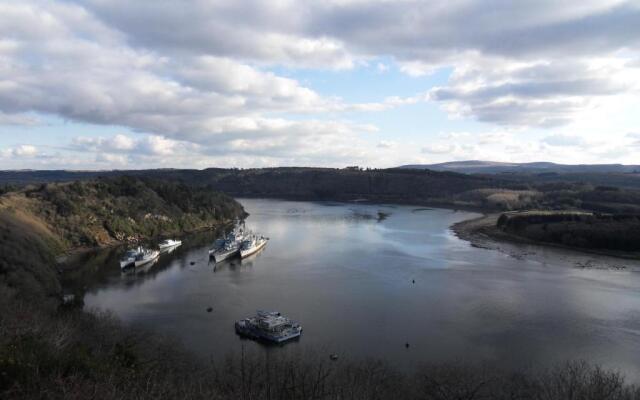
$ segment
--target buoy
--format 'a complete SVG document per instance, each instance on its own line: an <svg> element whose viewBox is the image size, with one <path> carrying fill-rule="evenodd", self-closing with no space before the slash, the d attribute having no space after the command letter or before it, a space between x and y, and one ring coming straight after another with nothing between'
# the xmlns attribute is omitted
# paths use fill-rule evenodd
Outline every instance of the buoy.
<svg viewBox="0 0 640 400"><path fill-rule="evenodd" d="M336 354L331 354L330 357L330 359L334 361L338 359L338 355Z"/></svg>
<svg viewBox="0 0 640 400"><path fill-rule="evenodd" d="M192 261L191 260L190 265L194 265L195 263L195 261Z"/></svg>
<svg viewBox="0 0 640 400"><path fill-rule="evenodd" d="M208 307L207 310L207 312L210 312L214 309L212 307Z"/></svg>
<svg viewBox="0 0 640 400"><path fill-rule="evenodd" d="M415 284L415 279L413 279L412 282L413 283Z"/></svg>
<svg viewBox="0 0 640 400"><path fill-rule="evenodd" d="M409 346L410 346L408 342L406 343L405 344L405 348L409 348Z"/></svg>

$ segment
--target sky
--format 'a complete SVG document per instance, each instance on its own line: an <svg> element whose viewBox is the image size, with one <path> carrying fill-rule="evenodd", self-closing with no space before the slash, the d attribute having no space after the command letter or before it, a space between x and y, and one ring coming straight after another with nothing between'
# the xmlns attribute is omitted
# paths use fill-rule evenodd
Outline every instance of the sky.
<svg viewBox="0 0 640 400"><path fill-rule="evenodd" d="M477 159L509 162L610 163L640 164L640 1L608 0L459 0L437 1L395 0L137 0L14 0L0 0L0 169L115 169L302 166L341 167L352 165L382 168L400 165Z"/></svg>

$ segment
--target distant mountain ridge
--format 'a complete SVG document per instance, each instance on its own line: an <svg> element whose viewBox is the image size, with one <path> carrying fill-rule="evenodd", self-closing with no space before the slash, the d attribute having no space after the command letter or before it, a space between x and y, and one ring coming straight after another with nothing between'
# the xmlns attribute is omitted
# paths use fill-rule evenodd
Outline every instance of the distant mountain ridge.
<svg viewBox="0 0 640 400"><path fill-rule="evenodd" d="M484 173L486 174L509 173L543 173L547 172L556 173L640 173L640 165L606 164L560 164L548 162L513 163L475 160L470 160L466 161L457 161L433 164L422 164L404 165L397 168L404 169L427 169L437 171L446 171L470 174Z"/></svg>

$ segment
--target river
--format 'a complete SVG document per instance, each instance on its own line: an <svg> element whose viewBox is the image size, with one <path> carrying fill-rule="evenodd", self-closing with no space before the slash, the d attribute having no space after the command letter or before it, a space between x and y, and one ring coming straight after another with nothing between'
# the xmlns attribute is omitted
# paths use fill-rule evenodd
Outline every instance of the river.
<svg viewBox="0 0 640 400"><path fill-rule="evenodd" d="M242 349L269 352L290 352L310 349L324 354L337 353L342 359L381 358L401 368L411 368L420 362L475 361L512 366L546 365L570 359L585 359L638 376L640 371L640 276L639 272L574 268L560 262L518 259L494 250L476 248L454 236L449 227L454 223L478 216L469 212L403 206L239 199L250 214L245 226L270 238L267 247L251 259L230 261L215 265L209 262L207 250L215 234L208 233L184 237L185 244L172 253L162 255L158 263L137 274L122 274L117 263L118 251L104 250L85 257L87 268L85 308L110 310L127 323L176 336L186 347L203 356L217 358ZM301 339L282 347L267 347L235 336L233 321L254 314L257 309L277 310L301 323L304 329Z"/></svg>

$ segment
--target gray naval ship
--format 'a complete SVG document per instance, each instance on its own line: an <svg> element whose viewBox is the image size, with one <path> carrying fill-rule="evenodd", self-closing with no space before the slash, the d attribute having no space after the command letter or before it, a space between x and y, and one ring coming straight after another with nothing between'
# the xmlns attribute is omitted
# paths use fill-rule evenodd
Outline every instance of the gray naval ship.
<svg viewBox="0 0 640 400"><path fill-rule="evenodd" d="M234 230L223 238L217 239L214 243L213 247L209 250L209 256L217 263L227 259L238 255L242 258L248 257L262 250L267 244L268 238L255 234L250 231L245 230L243 226L237 225Z"/></svg>
<svg viewBox="0 0 640 400"><path fill-rule="evenodd" d="M300 337L303 328L298 323L283 316L279 312L273 311L262 311L258 310L256 316L240 320L235 323L235 330L237 334L251 339L262 340L273 343L281 343Z"/></svg>
<svg viewBox="0 0 640 400"><path fill-rule="evenodd" d="M231 233L228 234L223 238L215 240L213 247L209 251L209 256L217 263L234 256L238 254L242 243L245 239L246 234L244 230L241 226L236 226Z"/></svg>

